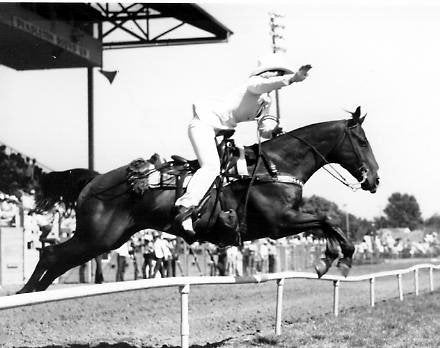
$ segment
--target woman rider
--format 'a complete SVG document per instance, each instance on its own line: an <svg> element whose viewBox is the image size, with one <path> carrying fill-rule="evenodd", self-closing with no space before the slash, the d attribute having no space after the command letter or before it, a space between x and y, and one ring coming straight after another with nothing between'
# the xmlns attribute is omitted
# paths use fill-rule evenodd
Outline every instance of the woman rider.
<svg viewBox="0 0 440 348"><path fill-rule="evenodd" d="M220 163L215 140L216 135L219 130L235 128L238 122L252 121L261 117L259 124L259 134L265 138L270 138L272 134L278 127L279 122L272 117L264 118L268 111L271 103L270 92L306 79L310 65L303 66L295 73L287 67L282 56L278 54L272 54L259 62L258 68L253 71L245 84L229 99L220 103L210 102L202 102L193 104L193 117L188 127L189 138L200 165L200 169L195 172L187 187L186 193L177 200L175 204L177 212L175 219L176 223L181 224L187 236L194 236L191 215L194 209L201 201L220 171Z"/></svg>

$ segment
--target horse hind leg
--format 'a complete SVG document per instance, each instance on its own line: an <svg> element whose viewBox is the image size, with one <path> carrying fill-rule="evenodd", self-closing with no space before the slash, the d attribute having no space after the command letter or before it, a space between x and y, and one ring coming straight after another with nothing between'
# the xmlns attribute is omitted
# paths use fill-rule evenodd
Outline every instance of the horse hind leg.
<svg viewBox="0 0 440 348"><path fill-rule="evenodd" d="M27 293L36 291L37 286L40 280L44 275L52 266L57 260L53 257L55 256L54 249L58 246L54 245L51 245L46 247L41 250L40 258L31 276L24 286L16 293L18 294Z"/></svg>
<svg viewBox="0 0 440 348"><path fill-rule="evenodd" d="M18 291L17 290L17 294L27 293L35 291L35 289L36 285L41 278L47 270L47 269L43 264L41 261L38 261L34 271L29 279L23 287Z"/></svg>
<svg viewBox="0 0 440 348"><path fill-rule="evenodd" d="M107 226L107 234L106 238L101 238L93 242L88 239L83 239L79 237L75 237L64 243L63 248L58 250L59 256L57 259L59 261L43 275L35 287L35 291L43 291L52 284L53 281L67 271L86 262L95 258L103 253L116 248L120 246L127 241L132 234L138 230L133 228L124 229L124 226L114 224L111 226ZM108 237L113 233L113 238Z"/></svg>
<svg viewBox="0 0 440 348"><path fill-rule="evenodd" d="M43 291L47 289L53 282L57 278L69 270L86 262L92 259L94 256L84 255L82 257L78 257L75 261L68 262L64 262L56 265L45 273L44 274L36 285L35 291Z"/></svg>
<svg viewBox="0 0 440 348"><path fill-rule="evenodd" d="M19 293L23 293L46 290L54 280L68 270L91 259L99 254L99 251L94 252L87 244L74 237L60 244L49 246L43 249L38 263L34 272L29 280L22 289L17 292Z"/></svg>

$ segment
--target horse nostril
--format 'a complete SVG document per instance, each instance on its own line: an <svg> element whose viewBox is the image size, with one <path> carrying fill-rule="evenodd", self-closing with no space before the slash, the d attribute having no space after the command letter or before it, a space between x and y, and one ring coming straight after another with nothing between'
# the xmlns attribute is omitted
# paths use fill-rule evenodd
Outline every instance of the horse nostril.
<svg viewBox="0 0 440 348"><path fill-rule="evenodd" d="M376 179L376 185L378 186L380 182L380 178L378 176Z"/></svg>

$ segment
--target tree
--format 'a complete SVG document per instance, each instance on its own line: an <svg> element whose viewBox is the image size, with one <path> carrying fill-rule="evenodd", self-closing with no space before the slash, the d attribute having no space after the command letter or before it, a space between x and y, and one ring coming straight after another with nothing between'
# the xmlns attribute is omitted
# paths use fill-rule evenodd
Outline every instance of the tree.
<svg viewBox="0 0 440 348"><path fill-rule="evenodd" d="M424 224L426 228L431 229L435 231L440 231L440 216L439 214L435 214L425 220Z"/></svg>
<svg viewBox="0 0 440 348"><path fill-rule="evenodd" d="M395 192L388 199L388 203L384 210L386 217L387 222L389 227L407 227L412 230L413 230L420 226L423 220L422 219L419 205L415 197L412 195Z"/></svg>
<svg viewBox="0 0 440 348"><path fill-rule="evenodd" d="M370 220L363 218L357 217L351 214L349 214L349 226L350 230L349 232L350 238L352 241L356 241L361 242L363 239L364 235L368 235L372 233L374 230L373 224Z"/></svg>
<svg viewBox="0 0 440 348"><path fill-rule="evenodd" d="M320 196L313 195L308 198L304 198L302 208L301 210L305 212L319 216L326 215L334 224L340 225L343 220L344 214L341 212L336 203L330 201Z"/></svg>
<svg viewBox="0 0 440 348"><path fill-rule="evenodd" d="M304 198L303 204L301 210L305 212L320 216L326 215L332 223L337 225L343 229L346 233L347 226L346 224L347 212L340 210L337 204L322 197L313 195L308 198ZM362 241L364 235L369 233L374 229L371 221L349 214L348 215L349 229L348 238L353 241Z"/></svg>

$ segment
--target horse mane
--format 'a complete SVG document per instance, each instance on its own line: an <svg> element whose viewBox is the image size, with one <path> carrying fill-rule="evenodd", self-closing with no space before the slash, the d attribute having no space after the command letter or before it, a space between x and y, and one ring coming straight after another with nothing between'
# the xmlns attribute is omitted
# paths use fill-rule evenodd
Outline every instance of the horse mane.
<svg viewBox="0 0 440 348"><path fill-rule="evenodd" d="M339 120L327 121L311 124L297 128L281 134L271 139L265 141L262 143L267 143L278 139L285 135L298 135L308 131L312 128L321 127L325 125L327 125L339 123L345 123L350 120L345 119L341 119Z"/></svg>
<svg viewBox="0 0 440 348"><path fill-rule="evenodd" d="M36 212L42 212L51 210L56 204L64 204L66 211L71 211L75 208L77 199L82 189L95 177L100 174L97 172L92 170L79 168L62 171L56 171L42 174L39 181L39 188L36 195Z"/></svg>

